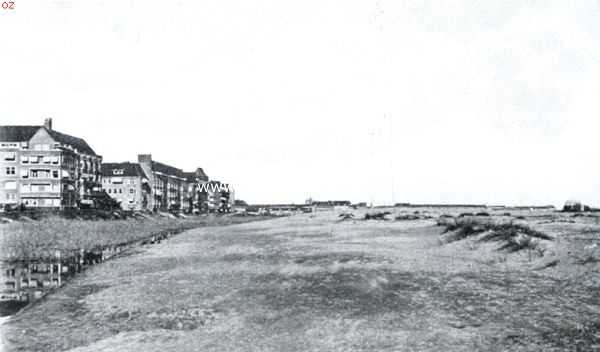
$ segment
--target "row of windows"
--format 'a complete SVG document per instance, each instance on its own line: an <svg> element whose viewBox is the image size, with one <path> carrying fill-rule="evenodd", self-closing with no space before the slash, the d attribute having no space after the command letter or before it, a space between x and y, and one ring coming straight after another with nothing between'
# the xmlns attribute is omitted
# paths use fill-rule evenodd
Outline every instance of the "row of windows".
<svg viewBox="0 0 600 352"><path fill-rule="evenodd" d="M34 192L32 193L41 192L59 192L60 190L60 184L54 183L49 183L47 184L25 184L21 186L21 190L23 193L27 193Z"/></svg>
<svg viewBox="0 0 600 352"><path fill-rule="evenodd" d="M51 170L47 169L37 170L33 169L31 170L20 170L20 176L25 179L30 178L54 178L56 179L60 177L60 173L59 170ZM16 175L16 167L5 167L5 175Z"/></svg>
<svg viewBox="0 0 600 352"><path fill-rule="evenodd" d="M59 156L38 156L21 156L21 164L40 164L42 163L47 164L59 164L60 160ZM83 172L88 173L88 171L93 172L101 169L99 163L91 162L93 161L81 160L80 165L83 170ZM7 161L16 161L16 155L13 151L8 153L4 153L0 156L0 160ZM68 165L73 164L69 160Z"/></svg>
<svg viewBox="0 0 600 352"><path fill-rule="evenodd" d="M49 183L37 184L21 184L21 190L23 193L36 192L56 192L60 191L60 183ZM4 183L3 188L6 190L17 190L17 183L14 181L9 181Z"/></svg>
<svg viewBox="0 0 600 352"><path fill-rule="evenodd" d="M106 178L106 177L102 179L102 183L109 184L125 184L136 185L136 180L133 178L129 179L129 181L128 183L126 178L125 180L119 177L111 178Z"/></svg>
<svg viewBox="0 0 600 352"><path fill-rule="evenodd" d="M59 170L49 170L45 169L47 170L21 170L21 176L23 179L32 178L32 179L39 178L52 178L57 179L61 176Z"/></svg>
<svg viewBox="0 0 600 352"><path fill-rule="evenodd" d="M27 206L49 206L58 207L62 204L60 199L26 199L23 203Z"/></svg>
<svg viewBox="0 0 600 352"><path fill-rule="evenodd" d="M51 145L49 144L37 144L32 147L34 147L33 149L37 151L47 151L51 150ZM57 143L55 145L54 143L54 148L56 148L60 145Z"/></svg>
<svg viewBox="0 0 600 352"><path fill-rule="evenodd" d="M25 205L42 206L60 206L60 199L40 199L38 200L25 200L24 203ZM6 200L9 201L16 201L17 197L16 198L17 195L13 193L12 194L8 193L6 195Z"/></svg>
<svg viewBox="0 0 600 352"><path fill-rule="evenodd" d="M107 193L112 194L121 194L123 193L123 189L113 189L110 188L106 189ZM135 194L135 189L133 188L129 188L129 193L131 194Z"/></svg>
<svg viewBox="0 0 600 352"><path fill-rule="evenodd" d="M59 157L57 156L22 156L21 159L21 163L24 164L30 164L28 163L35 164L43 163L46 164L58 164L59 162Z"/></svg>

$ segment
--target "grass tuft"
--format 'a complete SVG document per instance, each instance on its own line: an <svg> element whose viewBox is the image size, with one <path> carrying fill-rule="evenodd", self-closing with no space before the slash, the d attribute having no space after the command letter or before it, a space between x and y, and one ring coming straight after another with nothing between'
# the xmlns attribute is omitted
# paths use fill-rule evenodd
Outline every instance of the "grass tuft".
<svg viewBox="0 0 600 352"><path fill-rule="evenodd" d="M448 236L449 242L459 241L474 236L485 234L478 240L482 242L490 241L505 242L500 246L499 250L505 250L510 252L514 252L526 249L535 249L540 240L552 240L554 239L550 236L524 225L511 222L505 223L496 223L473 217L464 217L455 219L441 218L438 219L438 225L447 227L444 233L452 233Z"/></svg>

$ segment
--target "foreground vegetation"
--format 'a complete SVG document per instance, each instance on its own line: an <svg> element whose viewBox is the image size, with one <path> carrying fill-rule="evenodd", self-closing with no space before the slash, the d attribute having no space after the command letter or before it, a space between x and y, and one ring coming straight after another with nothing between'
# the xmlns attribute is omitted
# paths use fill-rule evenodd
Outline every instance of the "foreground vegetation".
<svg viewBox="0 0 600 352"><path fill-rule="evenodd" d="M16 221L0 225L0 260L10 261L39 259L55 257L58 251L62 257L67 257L83 250L88 251L128 244L167 231L179 231L204 226L231 224L261 219L260 217L244 218L233 216L211 215L199 216L177 217L170 214L151 216L147 215L118 220L107 220L93 221L56 217L44 217L39 220L26 222Z"/></svg>
<svg viewBox="0 0 600 352"><path fill-rule="evenodd" d="M478 236L478 241L493 241L502 243L498 249L513 252L519 251L523 249L536 249L540 240L554 240L551 236L536 230L524 224L516 223L512 220L506 221L495 221L489 218L471 217L454 218L442 217L437 220L437 224L446 227L445 236L445 240L449 242L462 240L474 236Z"/></svg>

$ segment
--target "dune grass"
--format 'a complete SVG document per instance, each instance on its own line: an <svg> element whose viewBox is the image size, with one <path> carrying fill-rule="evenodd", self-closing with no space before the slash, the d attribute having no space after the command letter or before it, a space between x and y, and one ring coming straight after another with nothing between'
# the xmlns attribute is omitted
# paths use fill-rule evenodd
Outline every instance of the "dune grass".
<svg viewBox="0 0 600 352"><path fill-rule="evenodd" d="M446 227L445 233L449 242L459 241L474 236L483 235L477 240L483 242L490 241L501 242L505 243L499 247L499 250L506 250L510 252L515 252L524 249L536 249L539 240L552 240L554 239L550 236L523 224L512 222L513 221L499 223L492 220L473 217L468 217L450 218L442 217L438 219L437 225Z"/></svg>
<svg viewBox="0 0 600 352"><path fill-rule="evenodd" d="M44 218L38 221L24 222L14 222L0 226L0 260L11 261L36 259L54 257L58 250L64 258L81 250L92 250L131 243L166 231L184 230L204 226L233 224L258 219L229 216L196 216L184 218L174 218L154 216L144 218L117 220L93 221L70 219L55 217Z"/></svg>

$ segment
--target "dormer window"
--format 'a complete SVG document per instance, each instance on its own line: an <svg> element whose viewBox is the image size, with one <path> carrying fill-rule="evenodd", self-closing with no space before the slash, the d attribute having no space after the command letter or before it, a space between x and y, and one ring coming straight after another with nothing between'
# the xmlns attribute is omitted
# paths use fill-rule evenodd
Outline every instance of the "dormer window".
<svg viewBox="0 0 600 352"><path fill-rule="evenodd" d="M123 175L124 171L123 169L113 169L112 172L113 170L113 175Z"/></svg>

